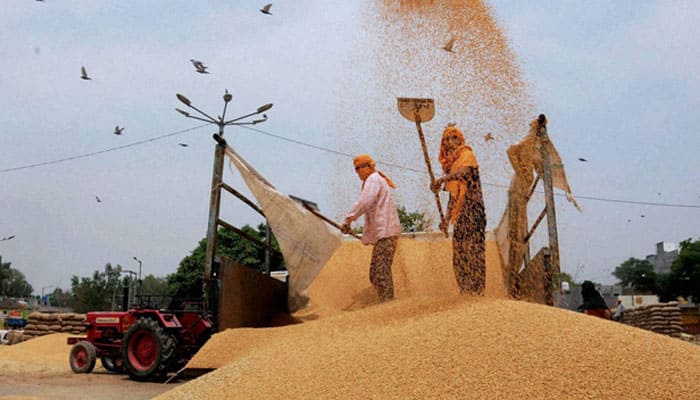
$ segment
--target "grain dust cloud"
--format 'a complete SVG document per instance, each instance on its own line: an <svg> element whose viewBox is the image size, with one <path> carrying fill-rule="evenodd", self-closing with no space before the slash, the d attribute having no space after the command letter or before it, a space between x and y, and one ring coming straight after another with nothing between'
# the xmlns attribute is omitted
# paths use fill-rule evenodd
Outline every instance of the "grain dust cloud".
<svg viewBox="0 0 700 400"><path fill-rule="evenodd" d="M397 110L397 97L422 97L435 99L435 116L431 121L422 124L435 176L442 175L437 160L441 132L450 123L455 123L464 133L467 145L473 148L480 165L488 225L491 229L497 224L505 206L508 186L512 170L505 150L527 133L529 121L535 113L527 93L527 87L513 53L489 6L478 0L447 1L387 1L369 2L362 15L363 34L356 38L347 67L347 78L338 97L336 147L350 153L370 153L378 162L378 167L391 175L398 186L395 194L398 204L412 210L426 211L435 231L439 220L415 124L403 118ZM335 164L336 210L344 210L359 192L359 184L352 185L356 180L349 162ZM451 41L451 52L445 49Z"/></svg>

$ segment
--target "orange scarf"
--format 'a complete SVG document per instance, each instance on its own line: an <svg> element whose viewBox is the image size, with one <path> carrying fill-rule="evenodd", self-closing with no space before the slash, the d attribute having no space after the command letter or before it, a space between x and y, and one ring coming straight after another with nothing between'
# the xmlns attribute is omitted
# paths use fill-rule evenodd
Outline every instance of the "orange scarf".
<svg viewBox="0 0 700 400"><path fill-rule="evenodd" d="M478 167L478 163L471 147L467 146L464 142L464 137L461 131L453 126L449 126L443 133L438 161L442 164L443 172L447 174L465 167L472 166ZM445 183L445 188L451 195L453 202L453 206L449 218L451 223L455 223L460 212L466 195L466 183L461 179L457 180L450 180ZM445 148L445 139L450 135L454 135L458 137L460 142L459 146L449 155Z"/></svg>
<svg viewBox="0 0 700 400"><path fill-rule="evenodd" d="M377 171L381 177L382 176L391 188L396 188L396 185L390 178L380 171L376 170L376 164L370 156L366 154L361 154L353 159L354 166L357 167L363 165L368 165L372 173Z"/></svg>

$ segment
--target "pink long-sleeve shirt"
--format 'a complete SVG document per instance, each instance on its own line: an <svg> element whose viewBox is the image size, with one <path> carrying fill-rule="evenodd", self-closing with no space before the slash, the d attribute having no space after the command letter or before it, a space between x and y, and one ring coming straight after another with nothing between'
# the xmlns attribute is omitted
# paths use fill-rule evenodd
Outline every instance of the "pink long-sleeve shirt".
<svg viewBox="0 0 700 400"><path fill-rule="evenodd" d="M392 195L391 188L383 177L378 172L374 172L364 181L360 197L347 214L346 221L351 222L359 218L360 216L365 215L365 223L362 238L362 244L373 244L381 239L399 235L402 230L397 211Z"/></svg>

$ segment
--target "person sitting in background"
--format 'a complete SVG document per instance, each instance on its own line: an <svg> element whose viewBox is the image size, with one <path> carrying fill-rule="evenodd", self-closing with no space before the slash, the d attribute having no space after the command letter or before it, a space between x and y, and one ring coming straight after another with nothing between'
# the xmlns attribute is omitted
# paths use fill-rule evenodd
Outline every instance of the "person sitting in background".
<svg viewBox="0 0 700 400"><path fill-rule="evenodd" d="M620 321L622 320L625 309L621 299L618 299L617 302L616 310L612 317L612 319L616 321Z"/></svg>
<svg viewBox="0 0 700 400"><path fill-rule="evenodd" d="M581 284L581 293L583 300L583 304L577 308L583 310L585 314L595 316L606 319L611 319L611 312L600 293L595 288L593 282L586 280Z"/></svg>

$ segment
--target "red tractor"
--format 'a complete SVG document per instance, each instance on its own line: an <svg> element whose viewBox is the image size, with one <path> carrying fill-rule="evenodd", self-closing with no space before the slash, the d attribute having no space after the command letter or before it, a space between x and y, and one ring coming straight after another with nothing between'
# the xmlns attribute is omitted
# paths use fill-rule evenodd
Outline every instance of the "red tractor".
<svg viewBox="0 0 700 400"><path fill-rule="evenodd" d="M69 360L72 370L77 373L91 373L99 357L106 370L113 372L128 373L131 378L137 380L163 379L169 372L177 371L186 364L189 360L209 338L213 332L213 325L211 319L203 310L203 304L186 303L183 311L164 311L149 308L133 309L123 312L87 312L87 337L68 337L68 344L72 344Z"/></svg>

